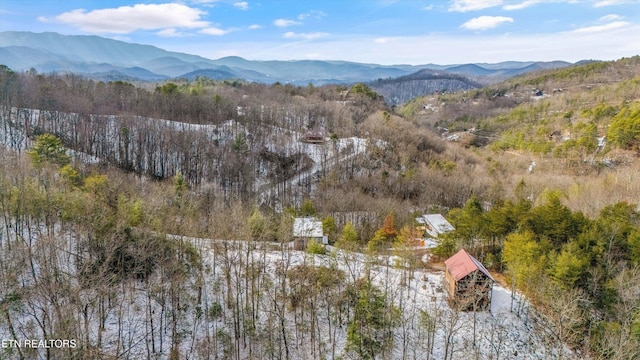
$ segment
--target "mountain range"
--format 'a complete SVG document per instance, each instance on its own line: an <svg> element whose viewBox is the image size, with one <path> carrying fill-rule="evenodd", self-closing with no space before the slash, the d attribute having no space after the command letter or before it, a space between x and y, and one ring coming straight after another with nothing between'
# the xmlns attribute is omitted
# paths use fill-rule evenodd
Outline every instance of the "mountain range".
<svg viewBox="0 0 640 360"><path fill-rule="evenodd" d="M50 32L42 33L6 31L0 33L0 63L16 71L35 70L42 73L74 73L102 81L113 81L118 80L155 82L181 78L192 80L199 76L218 80L237 79L268 84L278 82L297 85L339 83L346 84L360 82L367 83L392 103L401 103L413 97L437 91L454 91L480 87L531 71L570 66L569 62L558 61L548 62L521 62L509 61L495 64L415 65L383 65L342 61L302 60L280 61L257 61L231 56L213 60L195 55L164 50L155 46L131 43L96 36L66 35Z"/></svg>

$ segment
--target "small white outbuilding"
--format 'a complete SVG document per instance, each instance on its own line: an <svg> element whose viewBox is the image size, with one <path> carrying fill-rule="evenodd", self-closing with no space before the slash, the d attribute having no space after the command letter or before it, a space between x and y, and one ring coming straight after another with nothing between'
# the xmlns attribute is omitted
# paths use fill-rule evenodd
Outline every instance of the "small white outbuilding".
<svg viewBox="0 0 640 360"><path fill-rule="evenodd" d="M324 236L322 222L314 217L301 217L294 219L293 230L294 248L298 250L302 250L306 249L307 243L312 239L319 243L326 245L328 244L327 236Z"/></svg>

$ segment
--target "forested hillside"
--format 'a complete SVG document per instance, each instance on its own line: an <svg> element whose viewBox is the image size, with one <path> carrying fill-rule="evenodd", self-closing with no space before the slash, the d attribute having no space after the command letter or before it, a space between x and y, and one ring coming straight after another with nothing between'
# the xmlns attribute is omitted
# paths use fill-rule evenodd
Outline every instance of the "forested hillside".
<svg viewBox="0 0 640 360"><path fill-rule="evenodd" d="M395 105L402 104L417 97L427 94L444 93L448 92L451 93L480 88L482 87L481 83L465 76L452 73L435 71L428 69L424 69L413 74L407 75L392 79L379 80L370 83L371 87L378 93L384 96L386 102L390 105ZM492 82L488 79L482 79L487 82Z"/></svg>
<svg viewBox="0 0 640 360"><path fill-rule="evenodd" d="M202 358L264 359L325 358L633 358L640 348L640 263L640 185L638 181L640 59L634 58L525 75L488 88L418 98L394 110L367 85L307 87L207 80L158 83L98 82L70 74L58 75L0 69L0 167L0 330L2 339L76 339L78 346L59 349L11 347L0 349L0 357L31 358ZM441 292L439 263L463 247L483 262L512 294L496 284L496 308L490 313L462 313L449 308ZM415 215L441 211L457 229L440 240L426 265L411 247L416 234ZM290 249L293 216L319 217L332 247L310 246L307 253Z"/></svg>
<svg viewBox="0 0 640 360"><path fill-rule="evenodd" d="M51 133L59 137L67 148L92 156L95 161L158 179L168 179L180 173L187 183L199 191L210 188L227 201L231 198L254 202L259 197L264 200L264 188L280 189L266 199L270 204L276 201L282 206L298 204L314 190L314 195L324 199L318 202L329 211L353 211L371 208L366 204L382 195L416 205L440 203L447 206L463 204L474 185L465 168L476 166L473 157L454 155L440 138L389 112L380 97L361 84L351 89L331 86L317 88L235 82L219 82L203 79L187 83L168 83L147 89L123 82L101 83L70 75L61 76L17 73L4 69L3 120L5 145L28 148L29 138L44 133ZM335 191L352 192L342 186L347 179L358 184L364 199L356 205L334 204ZM445 181L436 173L415 170L430 164L451 161L457 156L458 166L440 172L457 174L457 182ZM323 144L309 145L302 141L308 131L321 131ZM420 184L428 180L439 185L426 191L419 190ZM299 176L313 169L311 176Z"/></svg>
<svg viewBox="0 0 640 360"><path fill-rule="evenodd" d="M406 116L459 142L486 159L494 178L493 189L483 196L471 198L462 208L452 210L447 214L457 229L433 251L444 256L452 255L458 247L470 249L489 265L500 269L509 284L518 288L537 304L540 311L563 325L563 330L558 336L587 356L595 358L632 358L639 353L640 317L638 297L640 293L640 188L639 175L640 113L640 57L634 57L612 62L602 62L517 77L493 87L457 94L417 99L402 110Z"/></svg>

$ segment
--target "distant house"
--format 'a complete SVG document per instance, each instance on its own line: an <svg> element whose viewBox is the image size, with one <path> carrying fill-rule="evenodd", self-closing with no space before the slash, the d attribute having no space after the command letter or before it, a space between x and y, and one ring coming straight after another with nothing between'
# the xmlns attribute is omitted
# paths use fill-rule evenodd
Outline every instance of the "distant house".
<svg viewBox="0 0 640 360"><path fill-rule="evenodd" d="M434 238L438 238L439 235L455 230L455 228L440 214L427 214L419 217L416 220L420 228L424 230L428 235Z"/></svg>
<svg viewBox="0 0 640 360"><path fill-rule="evenodd" d="M327 237L323 233L322 222L314 217L303 217L294 219L293 230L294 248L297 250L305 250L308 242L312 239L321 244L327 244Z"/></svg>
<svg viewBox="0 0 640 360"><path fill-rule="evenodd" d="M306 143L317 144L321 144L326 142L325 133L326 132L322 129L313 129L306 131L304 135L303 136L302 141Z"/></svg>
<svg viewBox="0 0 640 360"><path fill-rule="evenodd" d="M489 309L491 302L491 289L495 281L487 270L479 261L462 249L457 253L445 261L445 273L444 284L448 294L449 303L454 306L463 311L480 311Z"/></svg>

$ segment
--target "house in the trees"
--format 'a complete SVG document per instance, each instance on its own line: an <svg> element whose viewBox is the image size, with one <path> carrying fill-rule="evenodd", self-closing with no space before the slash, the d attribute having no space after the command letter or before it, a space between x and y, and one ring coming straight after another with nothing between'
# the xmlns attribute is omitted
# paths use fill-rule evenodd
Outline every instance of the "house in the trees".
<svg viewBox="0 0 640 360"><path fill-rule="evenodd" d="M428 235L434 238L438 238L442 234L455 230L455 228L440 214L426 214L416 218L419 228L425 232L427 236Z"/></svg>
<svg viewBox="0 0 640 360"><path fill-rule="evenodd" d="M297 250L302 250L306 249L308 242L313 239L320 244L328 244L327 237L323 233L322 222L314 217L301 217L294 219L293 230L294 248Z"/></svg>
<svg viewBox="0 0 640 360"><path fill-rule="evenodd" d="M447 291L449 303L453 306L463 311L481 311L490 309L492 285L495 281L486 268L479 261L462 249L457 253L445 261L445 272L444 285Z"/></svg>
<svg viewBox="0 0 640 360"><path fill-rule="evenodd" d="M322 144L326 142L325 133L324 129L310 129L305 132L303 136L302 141L306 143L317 144Z"/></svg>

